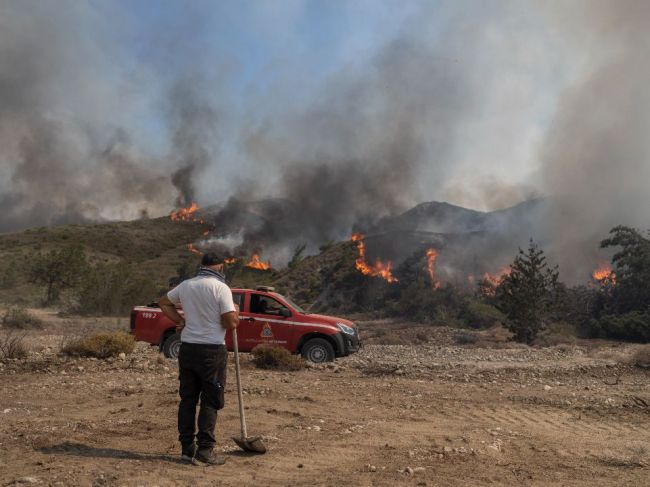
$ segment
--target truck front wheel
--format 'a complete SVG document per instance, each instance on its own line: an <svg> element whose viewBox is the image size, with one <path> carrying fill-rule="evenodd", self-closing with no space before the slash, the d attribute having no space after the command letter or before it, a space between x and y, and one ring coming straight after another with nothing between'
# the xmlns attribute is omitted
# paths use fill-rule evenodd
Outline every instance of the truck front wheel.
<svg viewBox="0 0 650 487"><path fill-rule="evenodd" d="M306 342L302 348L301 353L302 357L305 359L315 363L321 363L333 361L335 357L334 347L325 339L321 338L312 338Z"/></svg>
<svg viewBox="0 0 650 487"><path fill-rule="evenodd" d="M181 342L180 336L177 332L168 336L163 343L162 350L165 357L170 358L178 358Z"/></svg>

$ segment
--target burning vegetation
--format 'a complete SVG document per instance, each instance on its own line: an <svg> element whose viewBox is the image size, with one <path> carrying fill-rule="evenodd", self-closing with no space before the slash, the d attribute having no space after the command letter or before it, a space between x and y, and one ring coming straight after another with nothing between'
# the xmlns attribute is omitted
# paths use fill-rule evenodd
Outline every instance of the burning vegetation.
<svg viewBox="0 0 650 487"><path fill-rule="evenodd" d="M190 206L183 208L178 209L178 210L171 212L170 217L172 221L194 221L202 223L202 219L195 218L194 214L199 210L199 206L196 202L192 202Z"/></svg>
<svg viewBox="0 0 650 487"><path fill-rule="evenodd" d="M438 289L440 286L440 282L436 279L435 264L439 254L438 251L432 248L428 248L426 252L427 266L427 271L434 289Z"/></svg>
<svg viewBox="0 0 650 487"><path fill-rule="evenodd" d="M592 278L601 286L616 286L616 273L614 272L609 264L605 262L601 262L597 268L597 269L592 272Z"/></svg>
<svg viewBox="0 0 650 487"><path fill-rule="evenodd" d="M261 259L259 254L253 253L249 262L244 266L246 267L259 270L270 270L271 266L270 262L263 262Z"/></svg>
<svg viewBox="0 0 650 487"><path fill-rule="evenodd" d="M366 262L366 250L364 240L364 235L355 232L350 239L358 244L357 245L359 255L355 262L356 264L356 269L363 274L368 276L379 277L390 283L394 283L399 280L392 275L392 262L388 261L384 262L379 258L376 259L374 265L371 265Z"/></svg>

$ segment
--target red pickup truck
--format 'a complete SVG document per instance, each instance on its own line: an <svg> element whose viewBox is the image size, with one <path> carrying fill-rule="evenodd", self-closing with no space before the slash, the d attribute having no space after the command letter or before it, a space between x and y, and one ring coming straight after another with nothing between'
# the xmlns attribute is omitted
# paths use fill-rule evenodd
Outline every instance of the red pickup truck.
<svg viewBox="0 0 650 487"><path fill-rule="evenodd" d="M250 352L256 345L269 344L285 348L294 353L299 353L306 359L316 363L331 361L337 357L346 356L360 349L360 341L357 327L350 321L340 318L309 313L305 311L286 297L274 292L272 288L260 286L254 290L248 289L233 289L233 298L240 308L240 324L238 330L238 343L240 352ZM131 333L137 340L159 346L166 357L177 358L180 346L180 336L175 332L174 323L167 318L156 304L140 306L134 308L131 313L130 325ZM231 332L226 332L226 346L232 351Z"/></svg>

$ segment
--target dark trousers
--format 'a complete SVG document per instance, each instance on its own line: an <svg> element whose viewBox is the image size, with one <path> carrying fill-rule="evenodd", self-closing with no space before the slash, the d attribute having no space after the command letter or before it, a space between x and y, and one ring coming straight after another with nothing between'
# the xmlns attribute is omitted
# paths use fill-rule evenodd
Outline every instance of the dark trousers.
<svg viewBox="0 0 650 487"><path fill-rule="evenodd" d="M217 417L217 411L223 407L228 353L224 345L212 345L181 343L179 355L179 378L180 382L179 393L181 398L178 413L178 422L179 438L181 445L185 448L191 445L196 437L198 448L202 450L212 449L216 442L214 433ZM200 406L198 421L196 419L196 408L200 398ZM198 434L195 435L195 424L198 424Z"/></svg>

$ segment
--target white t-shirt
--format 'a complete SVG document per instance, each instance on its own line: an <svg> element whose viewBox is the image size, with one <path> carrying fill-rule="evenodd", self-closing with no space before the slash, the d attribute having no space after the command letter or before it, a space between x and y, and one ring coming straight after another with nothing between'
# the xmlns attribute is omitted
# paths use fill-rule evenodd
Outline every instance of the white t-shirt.
<svg viewBox="0 0 650 487"><path fill-rule="evenodd" d="M173 304L181 304L184 311L185 326L181 333L181 341L186 343L207 344L224 344L226 330L221 326L221 315L235 310L232 293L229 287L224 283L213 277L198 276L183 282L166 294Z"/></svg>

